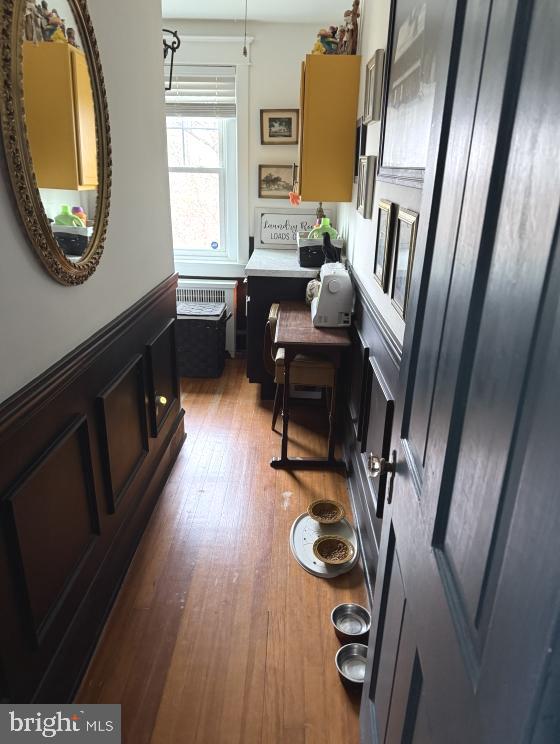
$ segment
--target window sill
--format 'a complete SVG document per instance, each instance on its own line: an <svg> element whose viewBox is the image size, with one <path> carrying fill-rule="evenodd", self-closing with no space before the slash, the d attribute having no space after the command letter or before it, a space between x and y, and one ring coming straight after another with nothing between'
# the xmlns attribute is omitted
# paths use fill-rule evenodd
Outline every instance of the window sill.
<svg viewBox="0 0 560 744"><path fill-rule="evenodd" d="M241 263L225 259L221 260L204 260L204 258L188 258L175 255L174 259L176 272L181 276L190 278L191 277L239 278L244 276L245 268L245 263Z"/></svg>

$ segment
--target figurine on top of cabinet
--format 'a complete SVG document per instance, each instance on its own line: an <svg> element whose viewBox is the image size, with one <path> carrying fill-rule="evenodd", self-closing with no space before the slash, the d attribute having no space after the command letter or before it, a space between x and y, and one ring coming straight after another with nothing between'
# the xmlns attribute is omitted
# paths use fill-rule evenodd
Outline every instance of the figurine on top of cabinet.
<svg viewBox="0 0 560 744"><path fill-rule="evenodd" d="M344 12L344 20L339 31L339 36L338 53L343 54L352 55L356 54L358 38L358 19L360 15L359 10L359 0L353 0L352 8Z"/></svg>
<svg viewBox="0 0 560 744"><path fill-rule="evenodd" d="M64 32L64 20L59 16L57 11L54 9L49 12L47 20L46 35L46 40L53 42L63 42L67 40Z"/></svg>
<svg viewBox="0 0 560 744"><path fill-rule="evenodd" d="M34 0L27 0L25 8L24 31L25 40L37 43L43 40L43 17L39 8L35 5Z"/></svg>
<svg viewBox="0 0 560 744"><path fill-rule="evenodd" d="M67 41L66 37L65 22L60 16L56 9L49 10L47 0L42 0L41 5L36 7L41 16L42 32L44 41L65 43Z"/></svg>
<svg viewBox="0 0 560 744"><path fill-rule="evenodd" d="M311 54L314 55L321 55L326 53L326 52L325 48L321 42L320 38L318 37L315 42L311 50Z"/></svg>
<svg viewBox="0 0 560 744"><path fill-rule="evenodd" d="M343 22L338 27L331 25L328 29L324 28L319 30L318 35L310 54L324 54L355 55L357 50L358 36L359 0L353 0L352 8L346 11L345 10Z"/></svg>
<svg viewBox="0 0 560 744"><path fill-rule="evenodd" d="M75 31L73 28L69 27L66 31L66 35L68 43L76 48L79 48L77 43Z"/></svg>
<svg viewBox="0 0 560 744"><path fill-rule="evenodd" d="M338 42L336 38L336 34L337 28L330 25L329 29L324 28L319 30L318 37L318 41L323 45L326 54L336 54L338 47Z"/></svg>

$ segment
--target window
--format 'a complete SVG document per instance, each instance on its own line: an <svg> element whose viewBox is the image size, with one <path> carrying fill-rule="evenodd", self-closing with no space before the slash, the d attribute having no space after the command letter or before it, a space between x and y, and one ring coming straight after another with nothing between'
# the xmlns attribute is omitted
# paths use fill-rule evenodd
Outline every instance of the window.
<svg viewBox="0 0 560 744"><path fill-rule="evenodd" d="M166 115L170 193L174 251L183 258L237 260L237 174L235 98L235 68L198 68L181 68L174 74L172 88L166 96Z"/></svg>

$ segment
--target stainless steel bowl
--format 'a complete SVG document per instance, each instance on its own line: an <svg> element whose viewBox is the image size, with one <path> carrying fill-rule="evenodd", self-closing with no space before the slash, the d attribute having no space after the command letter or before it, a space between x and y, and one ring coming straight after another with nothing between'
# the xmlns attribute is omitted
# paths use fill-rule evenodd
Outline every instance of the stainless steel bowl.
<svg viewBox="0 0 560 744"><path fill-rule="evenodd" d="M345 643L358 642L366 642L368 637L371 623L371 619L369 611L365 608L355 603L344 603L333 608L331 615L331 620L338 638Z"/></svg>
<svg viewBox="0 0 560 744"><path fill-rule="evenodd" d="M339 674L344 682L353 686L362 685L365 680L367 652L367 646L360 643L350 643L341 647L336 654L335 661Z"/></svg>

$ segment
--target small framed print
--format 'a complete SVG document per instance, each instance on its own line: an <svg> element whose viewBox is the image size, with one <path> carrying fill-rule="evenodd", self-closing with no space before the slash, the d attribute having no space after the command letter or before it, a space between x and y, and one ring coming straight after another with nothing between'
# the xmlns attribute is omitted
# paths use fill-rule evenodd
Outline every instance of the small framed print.
<svg viewBox="0 0 560 744"><path fill-rule="evenodd" d="M367 126L363 123L362 118L358 118L356 126L356 142L355 149L354 172L354 181L356 184L358 179L359 161L361 157L365 156L367 137Z"/></svg>
<svg viewBox="0 0 560 744"><path fill-rule="evenodd" d="M376 166L376 156L364 156L359 158L358 169L357 199L356 206L357 211L366 219L371 219L372 213L374 187Z"/></svg>
<svg viewBox="0 0 560 744"><path fill-rule="evenodd" d="M387 200L381 199L378 203L378 216L375 251L374 262L374 276L385 293L388 288L389 278L390 272L395 205L391 202Z"/></svg>
<svg viewBox="0 0 560 744"><path fill-rule="evenodd" d="M391 302L404 320L406 315L417 234L418 221L419 213L399 207L397 218L395 242L395 254L393 264L393 271L391 291Z"/></svg>
<svg viewBox="0 0 560 744"><path fill-rule="evenodd" d="M298 144L299 138L299 109L260 109L260 123L261 145L294 145Z"/></svg>
<svg viewBox="0 0 560 744"><path fill-rule="evenodd" d="M363 122L366 124L370 122L375 122L381 120L382 102L384 50L379 48L366 65L366 74L364 98Z"/></svg>
<svg viewBox="0 0 560 744"><path fill-rule="evenodd" d="M258 198L284 199L288 197L294 186L295 168L294 164L288 165L259 165L258 180Z"/></svg>

